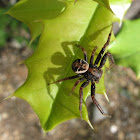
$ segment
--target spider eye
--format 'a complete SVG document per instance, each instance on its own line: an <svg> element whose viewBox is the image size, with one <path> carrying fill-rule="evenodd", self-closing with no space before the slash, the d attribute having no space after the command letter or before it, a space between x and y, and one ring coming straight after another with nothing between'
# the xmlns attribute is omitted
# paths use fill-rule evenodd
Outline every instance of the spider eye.
<svg viewBox="0 0 140 140"><path fill-rule="evenodd" d="M89 65L86 61L81 59L78 59L74 61L72 65L72 70L76 73L83 73L87 71L89 67Z"/></svg>

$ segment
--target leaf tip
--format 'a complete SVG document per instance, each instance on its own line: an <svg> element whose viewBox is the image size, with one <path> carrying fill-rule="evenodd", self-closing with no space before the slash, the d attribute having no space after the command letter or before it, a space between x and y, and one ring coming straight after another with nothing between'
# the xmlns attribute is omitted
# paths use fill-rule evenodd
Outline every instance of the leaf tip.
<svg viewBox="0 0 140 140"><path fill-rule="evenodd" d="M137 75L137 79L140 79L140 70Z"/></svg>
<svg viewBox="0 0 140 140"><path fill-rule="evenodd" d="M18 63L18 65L22 64L26 61L22 61Z"/></svg>
<svg viewBox="0 0 140 140"><path fill-rule="evenodd" d="M13 94L3 99L4 100L6 100L14 96Z"/></svg>
<svg viewBox="0 0 140 140"><path fill-rule="evenodd" d="M109 99L105 91L104 93L103 93L107 101L109 102Z"/></svg>
<svg viewBox="0 0 140 140"><path fill-rule="evenodd" d="M28 47L30 47L32 43L34 40L32 37L29 43Z"/></svg>
<svg viewBox="0 0 140 140"><path fill-rule="evenodd" d="M6 15L9 14L10 15L9 11L8 11L2 14Z"/></svg>
<svg viewBox="0 0 140 140"><path fill-rule="evenodd" d="M94 130L94 128L89 120L87 120L87 122L92 129Z"/></svg>

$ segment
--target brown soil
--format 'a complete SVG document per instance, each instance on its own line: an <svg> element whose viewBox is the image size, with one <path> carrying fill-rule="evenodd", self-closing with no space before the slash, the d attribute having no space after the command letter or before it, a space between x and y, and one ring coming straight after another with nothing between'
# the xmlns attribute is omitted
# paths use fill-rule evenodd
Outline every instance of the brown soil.
<svg viewBox="0 0 140 140"><path fill-rule="evenodd" d="M78 139L83 140L87 139L90 140L136 140L140 139L140 111L139 113L140 103L139 99L140 95L140 81L136 77L132 70L128 68L118 67L120 66L114 66L111 70L106 72L106 89L110 102L108 103L105 99L103 95L101 96L100 103L105 106L105 108L112 117L111 119L106 118L96 119L92 118L100 118L101 114L97 115L98 110L95 112L94 105L89 97L87 103L90 119L95 129L93 130L89 127L87 123L79 119L75 119L65 122L61 124L51 131L44 136L37 117L30 107L26 102L22 100L17 98L13 98L3 101L2 100L13 93L19 86L23 84L27 76L27 69L24 64L17 65L27 57L31 55L32 51L28 48L17 49L5 47L0 54L0 109L0 140L36 140L44 140L48 139L55 140L74 140Z"/></svg>

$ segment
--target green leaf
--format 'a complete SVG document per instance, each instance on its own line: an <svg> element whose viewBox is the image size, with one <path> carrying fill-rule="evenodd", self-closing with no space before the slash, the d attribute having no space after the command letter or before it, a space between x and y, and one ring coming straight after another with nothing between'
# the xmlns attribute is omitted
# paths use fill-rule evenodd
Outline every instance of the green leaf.
<svg viewBox="0 0 140 140"><path fill-rule="evenodd" d="M0 39L1 37L0 42L0 48L1 48L5 45L7 37L7 35L5 31L6 30L4 30L0 28Z"/></svg>
<svg viewBox="0 0 140 140"><path fill-rule="evenodd" d="M130 67L131 67L138 77L140 78L140 65L139 61L140 55L140 45L139 47L140 41L139 37L140 29L140 19L136 19L138 20L126 21L125 21L120 32L119 33L116 38L116 41L111 44L110 47L109 51L113 54L116 60L116 63L123 66Z"/></svg>
<svg viewBox="0 0 140 140"><path fill-rule="evenodd" d="M37 30L41 32L39 43L37 48L31 57L24 61L28 68L28 76L26 82L12 95L23 99L27 101L32 107L37 114L39 118L44 131L49 131L62 122L74 118L80 118L79 107L79 89L80 85L76 88L74 93L70 97L69 95L76 80L71 80L62 82L57 84L53 84L49 86L47 84L58 79L70 76L75 75L71 68L72 63L75 59L79 58L83 58L83 54L81 50L74 45L78 43L82 45L87 51L89 60L91 52L95 46L99 46L96 52L96 56L107 40L110 31L111 25L114 20L114 15L106 8L102 6L91 0L83 0L79 1L74 6L74 0L65 2L65 3L54 0L52 1L57 4L50 4L50 0L22 0L16 5L8 12L11 15L27 24L33 30L34 36L38 36L38 32L34 32ZM84 94L82 108L82 118L90 124L86 107L86 100L90 93L90 85L84 89ZM105 94L104 77L104 73L100 81L96 86L96 93ZM38 21L38 25L34 22L37 20L41 21L43 26L42 30L36 28L40 27L41 24ZM56 16L49 17L54 14ZM35 25L33 27L28 24Z"/></svg>
<svg viewBox="0 0 140 140"><path fill-rule="evenodd" d="M21 0L23 1L19 1L15 6L10 9L7 13L8 14L23 22L29 27L31 34L32 37L31 42L38 36L40 35L43 29L43 25L42 20L50 19L54 18L60 14L65 8L65 4L56 0L41 0L39 3L38 0Z"/></svg>
<svg viewBox="0 0 140 140"><path fill-rule="evenodd" d="M132 0L110 0L110 6L112 10L113 11L117 18L116 19L118 18L118 20L120 23L121 24L123 20L124 16L131 4Z"/></svg>
<svg viewBox="0 0 140 140"><path fill-rule="evenodd" d="M94 0L94 1L99 3L100 4L105 7L113 13L112 9L111 9L109 4L109 0Z"/></svg>
<svg viewBox="0 0 140 140"><path fill-rule="evenodd" d="M6 9L2 9L1 7L0 12L0 48L4 47L5 44L8 37L8 35L5 28L9 22L9 20L8 16L5 16L4 14L6 11Z"/></svg>

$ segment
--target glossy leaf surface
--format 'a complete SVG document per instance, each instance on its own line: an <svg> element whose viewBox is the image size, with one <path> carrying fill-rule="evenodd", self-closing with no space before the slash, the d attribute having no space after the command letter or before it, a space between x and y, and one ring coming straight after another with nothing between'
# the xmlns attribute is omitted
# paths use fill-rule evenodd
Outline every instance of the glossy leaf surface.
<svg viewBox="0 0 140 140"><path fill-rule="evenodd" d="M78 43L83 46L87 51L89 60L91 52L95 46L99 46L98 47L95 58L103 46L107 39L111 28L111 25L114 20L114 15L106 8L91 0L84 0L78 1L74 6L74 1L70 1L62 2L55 0L52 1L48 0L22 0L13 7L8 13L11 15L27 24L31 30L32 36L32 40L41 33L40 40L37 48L31 57L24 61L28 69L28 76L26 82L12 95L23 99L27 101L32 107L37 114L40 120L42 126L45 131L49 131L50 130L60 123L73 118L80 118L79 107L79 88L81 84L75 89L74 93L70 97L71 90L76 80L65 81L57 84L53 84L49 86L47 84L58 79L70 76L75 75L71 68L71 65L74 60L78 58L83 58L83 54L81 50L74 45ZM82 115L83 119L87 121L90 124L86 107L86 99L90 94L90 86L88 86L84 91ZM105 93L104 78L104 73L100 81L97 85L96 92L101 94Z"/></svg>

